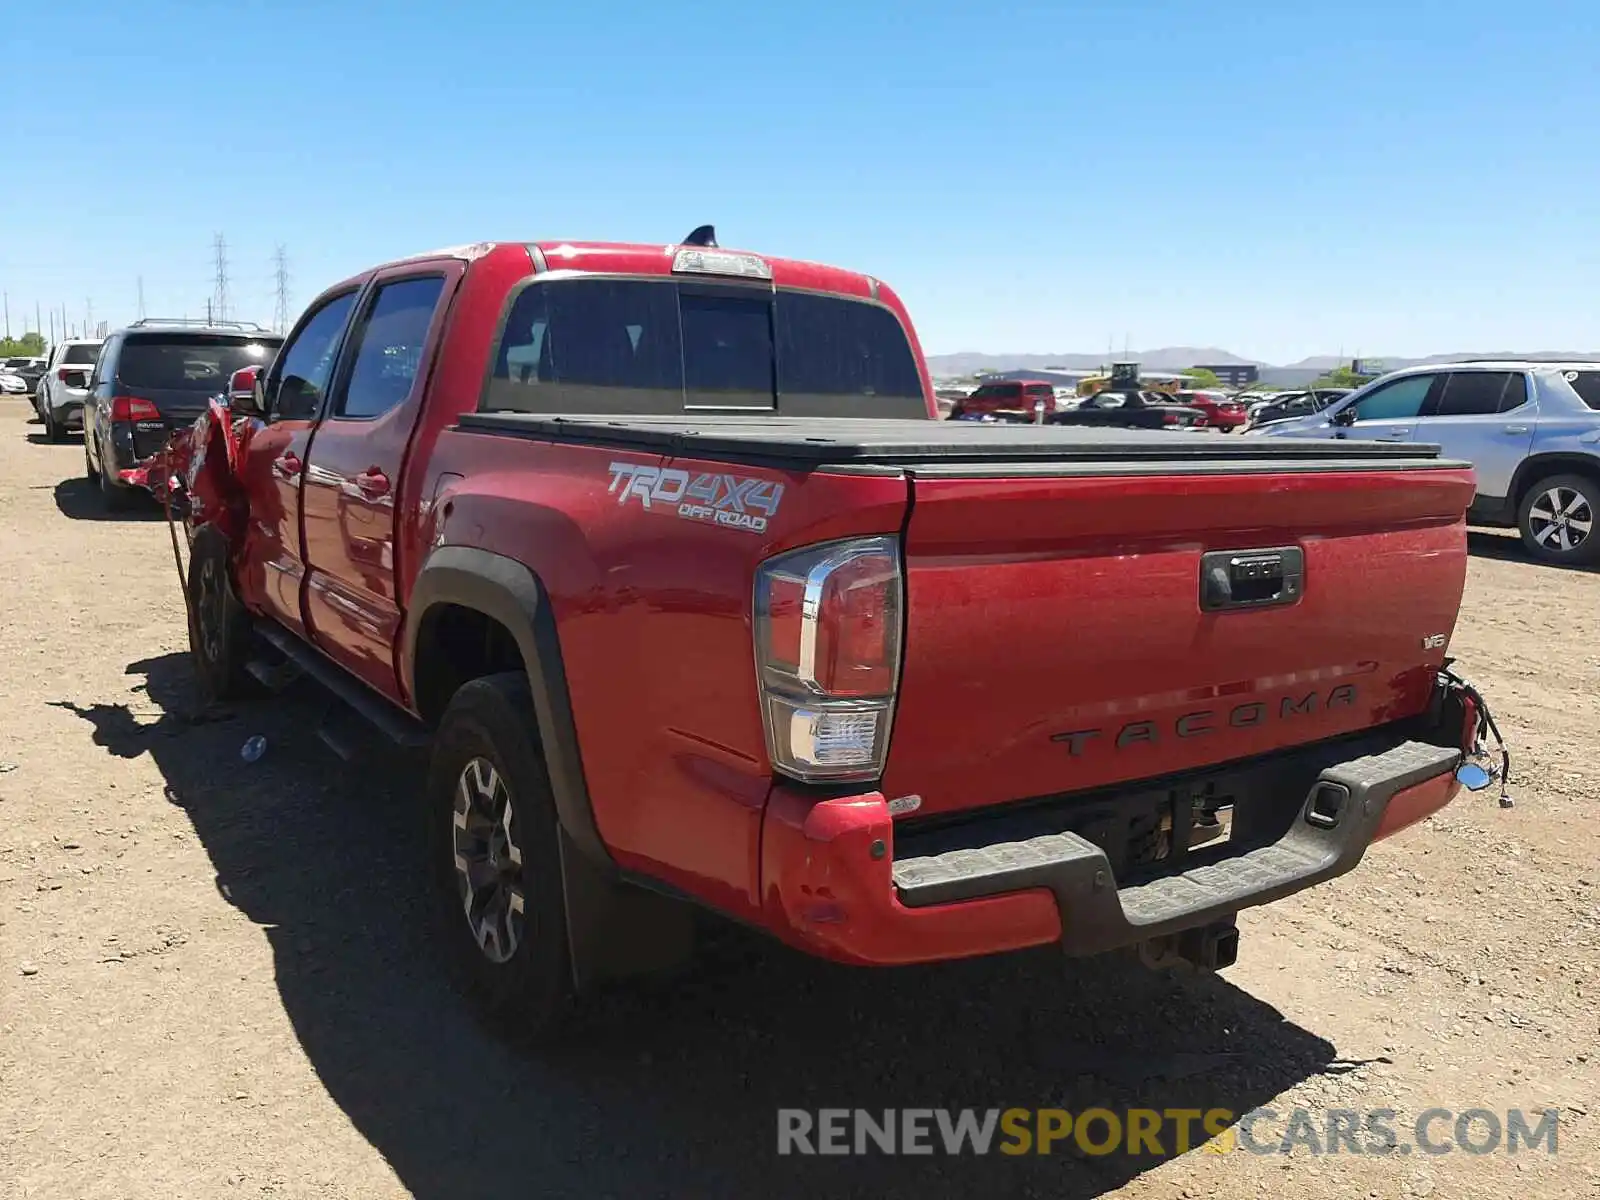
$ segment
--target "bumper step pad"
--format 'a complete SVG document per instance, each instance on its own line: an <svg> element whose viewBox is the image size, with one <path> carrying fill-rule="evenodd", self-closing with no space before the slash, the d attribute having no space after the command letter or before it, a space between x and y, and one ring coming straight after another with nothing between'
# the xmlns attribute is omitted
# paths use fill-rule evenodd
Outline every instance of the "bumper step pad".
<svg viewBox="0 0 1600 1200"><path fill-rule="evenodd" d="M1054 891L1062 916L1063 946L1070 955L1093 954L1211 922L1247 907L1267 903L1348 871L1359 863L1395 793L1454 770L1461 757L1455 749L1408 741L1383 753L1360 757L1325 768L1304 799L1290 831L1276 843L1137 886L1117 889L1106 854L1081 836L1068 832L896 861L892 872L902 905L912 907L942 904L1040 887ZM1327 814L1332 799L1337 814L1330 823Z"/></svg>

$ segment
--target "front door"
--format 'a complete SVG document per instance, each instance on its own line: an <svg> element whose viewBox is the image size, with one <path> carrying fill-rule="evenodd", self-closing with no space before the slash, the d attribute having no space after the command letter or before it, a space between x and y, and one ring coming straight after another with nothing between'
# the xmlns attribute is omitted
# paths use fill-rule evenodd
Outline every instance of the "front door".
<svg viewBox="0 0 1600 1200"><path fill-rule="evenodd" d="M305 575L301 547L301 487L311 431L323 404L359 288L331 297L305 314L276 357L263 389L266 411L264 420L250 428L241 440L242 457L238 469L250 505L239 577L242 600L304 637L305 625L299 592Z"/></svg>
<svg viewBox="0 0 1600 1200"><path fill-rule="evenodd" d="M1402 377L1366 393L1352 405L1342 406L1341 416L1354 418L1353 424L1337 425L1330 420L1335 408L1327 410L1335 437L1374 441L1411 441L1415 437L1419 417L1429 397L1440 383L1441 377L1433 374L1420 374Z"/></svg>
<svg viewBox="0 0 1600 1200"><path fill-rule="evenodd" d="M393 651L401 620L396 584L397 498L405 452L419 413L449 298L462 274L461 262L413 263L378 275L364 298L326 413L310 442L302 501L307 565L306 608L312 641L327 655L386 696L399 698Z"/></svg>

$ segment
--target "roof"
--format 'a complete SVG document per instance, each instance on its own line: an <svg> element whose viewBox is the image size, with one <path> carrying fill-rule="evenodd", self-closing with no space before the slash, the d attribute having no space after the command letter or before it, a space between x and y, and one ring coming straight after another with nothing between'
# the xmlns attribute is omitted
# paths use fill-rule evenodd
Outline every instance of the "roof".
<svg viewBox="0 0 1600 1200"><path fill-rule="evenodd" d="M134 335L179 333L218 336L244 337L258 340L267 339L282 340L285 336L249 322L233 322L178 319L148 318L132 322L115 332Z"/></svg>
<svg viewBox="0 0 1600 1200"><path fill-rule="evenodd" d="M773 285L878 299L882 285L873 276L819 263L776 257L753 251L723 246L698 246L679 243L628 243L556 239L527 241L483 241L405 256L372 268L378 270L405 263L441 258L474 259L509 253L527 254L542 259L541 273L595 273L672 276L679 251L697 251L710 255L725 255L759 259L770 269Z"/></svg>

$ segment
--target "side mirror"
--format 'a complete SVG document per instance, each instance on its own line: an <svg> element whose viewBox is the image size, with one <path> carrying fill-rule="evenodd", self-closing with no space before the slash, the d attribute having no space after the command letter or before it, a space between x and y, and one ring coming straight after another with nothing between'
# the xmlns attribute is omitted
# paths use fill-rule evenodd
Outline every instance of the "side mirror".
<svg viewBox="0 0 1600 1200"><path fill-rule="evenodd" d="M232 415L246 417L261 417L265 416L261 379L262 368L257 364L236 370L230 378L228 393L228 408Z"/></svg>
<svg viewBox="0 0 1600 1200"><path fill-rule="evenodd" d="M1343 427L1354 426L1357 415L1355 406L1348 405L1330 414L1329 418L1330 424Z"/></svg>

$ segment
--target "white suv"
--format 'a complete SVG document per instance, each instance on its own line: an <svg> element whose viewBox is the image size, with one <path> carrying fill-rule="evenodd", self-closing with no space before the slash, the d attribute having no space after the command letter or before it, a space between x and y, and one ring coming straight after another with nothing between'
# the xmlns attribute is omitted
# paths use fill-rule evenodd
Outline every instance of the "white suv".
<svg viewBox="0 0 1600 1200"><path fill-rule="evenodd" d="M47 439L54 442L63 441L68 430L83 429L83 404L88 394L87 384L102 345L101 340L64 340L55 345L35 393L35 407L44 425Z"/></svg>

